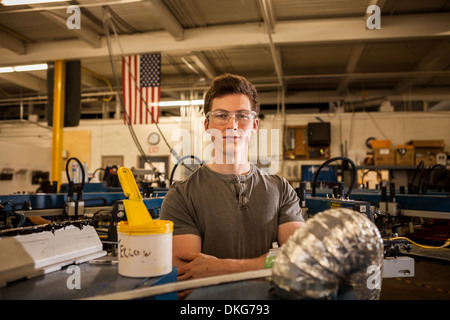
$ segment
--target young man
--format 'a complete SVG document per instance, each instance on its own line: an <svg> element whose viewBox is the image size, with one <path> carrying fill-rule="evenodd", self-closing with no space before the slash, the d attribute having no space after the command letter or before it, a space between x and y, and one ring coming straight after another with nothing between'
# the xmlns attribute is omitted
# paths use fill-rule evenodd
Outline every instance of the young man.
<svg viewBox="0 0 450 320"><path fill-rule="evenodd" d="M204 110L206 117L204 124L205 130L210 132L214 148L212 161L202 166L184 181L176 184L171 187L162 204L161 219L174 221L173 246L173 264L178 267L178 279L181 280L260 269L264 268L264 260L274 241L282 245L295 230L304 224L298 197L293 189L283 177L266 174L248 161L249 138L257 131L259 123L258 115L259 107L257 92L253 85L244 78L236 75L225 74L214 79L205 97Z"/></svg>

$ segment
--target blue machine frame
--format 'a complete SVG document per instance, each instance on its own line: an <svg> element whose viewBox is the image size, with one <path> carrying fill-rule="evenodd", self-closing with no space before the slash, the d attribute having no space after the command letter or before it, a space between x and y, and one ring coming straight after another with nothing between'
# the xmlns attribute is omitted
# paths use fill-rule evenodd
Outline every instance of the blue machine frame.
<svg viewBox="0 0 450 320"><path fill-rule="evenodd" d="M397 191L395 197L395 202L397 202L402 209L428 211L449 212L449 220L450 218L450 195L444 193L424 194L426 195L418 194L399 194ZM377 207L382 200L381 190L353 190L351 194L351 198L357 201L364 201L369 202ZM316 190L316 196L326 198L326 196L332 194L332 190Z"/></svg>
<svg viewBox="0 0 450 320"><path fill-rule="evenodd" d="M64 216L64 209L67 202L71 200L66 193L45 193L40 194L22 194L0 195L0 218L4 219L11 216L17 216L16 212L20 212L24 216L33 210L33 215L50 216ZM89 183L84 185L82 196L82 200L84 203L84 208L90 208L110 206L113 207L118 200L124 200L126 198L121 188L108 188L102 183ZM165 195L169 190L165 188L152 188L152 193L150 198L144 196L143 201L147 209L152 210L157 209L154 215L158 215ZM38 210L42 210L42 214L39 214ZM62 209L57 211L51 209Z"/></svg>

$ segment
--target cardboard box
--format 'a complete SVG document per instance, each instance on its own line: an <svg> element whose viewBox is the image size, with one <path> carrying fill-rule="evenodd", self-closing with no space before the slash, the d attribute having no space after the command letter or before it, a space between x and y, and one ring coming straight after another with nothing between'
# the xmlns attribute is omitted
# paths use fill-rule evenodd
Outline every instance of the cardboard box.
<svg viewBox="0 0 450 320"><path fill-rule="evenodd" d="M409 144L413 145L415 150L415 164L418 165L423 160L425 167L429 167L434 165L437 163L436 159L436 155L440 153L444 152L445 142L444 140L412 140Z"/></svg>
<svg viewBox="0 0 450 320"><path fill-rule="evenodd" d="M418 165L423 161L424 165L425 168L435 166L433 165L437 164L436 158L436 154L432 153L419 152L421 153L415 153L415 164Z"/></svg>
<svg viewBox="0 0 450 320"><path fill-rule="evenodd" d="M443 140L412 140L409 144L413 145L416 149L419 148L442 148L442 150L445 146L445 141Z"/></svg>
<svg viewBox="0 0 450 320"><path fill-rule="evenodd" d="M395 165L395 148L373 148L374 152L374 163L376 166L383 165Z"/></svg>
<svg viewBox="0 0 450 320"><path fill-rule="evenodd" d="M396 145L395 150L395 164L401 166L414 166L415 164L415 150L413 145Z"/></svg>
<svg viewBox="0 0 450 320"><path fill-rule="evenodd" d="M378 148L390 148L392 147L392 143L391 140L372 140L371 143L371 145L373 149Z"/></svg>

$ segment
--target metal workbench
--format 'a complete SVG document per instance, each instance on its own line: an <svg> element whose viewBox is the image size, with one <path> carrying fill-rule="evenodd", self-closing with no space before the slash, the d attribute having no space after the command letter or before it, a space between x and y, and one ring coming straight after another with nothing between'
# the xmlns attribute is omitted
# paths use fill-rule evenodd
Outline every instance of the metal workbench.
<svg viewBox="0 0 450 320"><path fill-rule="evenodd" d="M106 294L125 291L177 281L175 268L168 274L160 277L144 278L132 278L121 276L118 272L118 264L93 264L86 262L78 265L80 277L80 289L70 288L71 279L68 279L74 274L69 268L69 266L56 271L29 279L22 279L8 284L7 286L0 288L0 299L5 300L58 300L83 299ZM176 292L148 298L158 300L177 300Z"/></svg>

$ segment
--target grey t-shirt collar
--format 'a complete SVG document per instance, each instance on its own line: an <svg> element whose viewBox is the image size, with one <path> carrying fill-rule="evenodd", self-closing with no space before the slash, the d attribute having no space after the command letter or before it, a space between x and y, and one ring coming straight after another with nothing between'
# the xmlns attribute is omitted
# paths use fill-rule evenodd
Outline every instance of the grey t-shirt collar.
<svg viewBox="0 0 450 320"><path fill-rule="evenodd" d="M211 174L221 179L231 181L241 181L241 182L245 181L251 177L255 172L255 165L251 163L250 164L250 170L247 174L243 175L229 174L223 174L215 171L210 168L206 165L201 166L203 167L208 174Z"/></svg>

